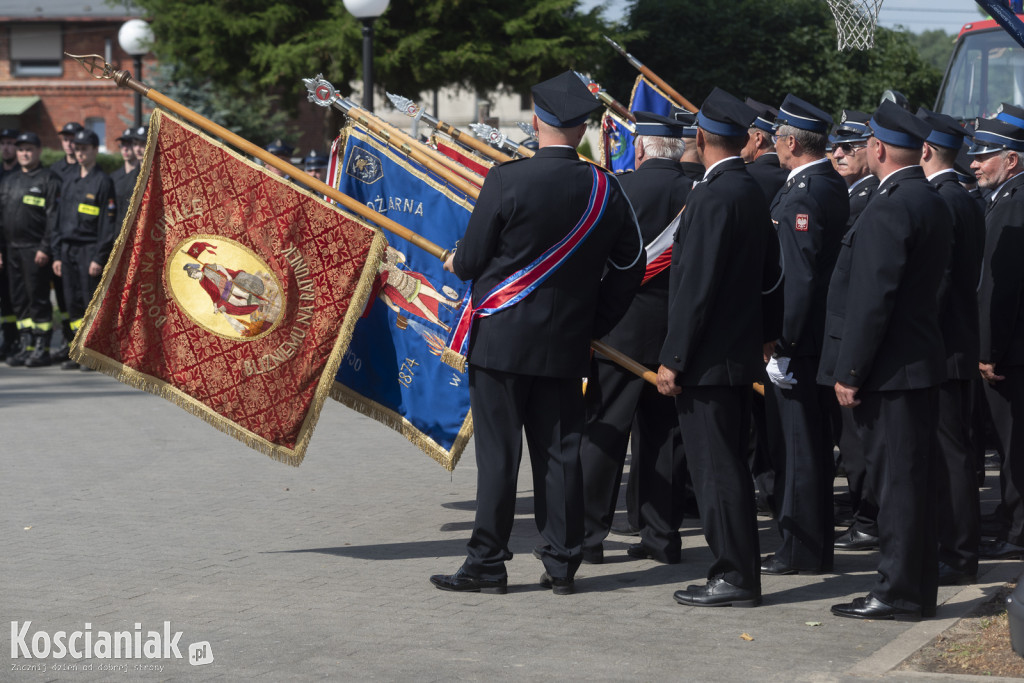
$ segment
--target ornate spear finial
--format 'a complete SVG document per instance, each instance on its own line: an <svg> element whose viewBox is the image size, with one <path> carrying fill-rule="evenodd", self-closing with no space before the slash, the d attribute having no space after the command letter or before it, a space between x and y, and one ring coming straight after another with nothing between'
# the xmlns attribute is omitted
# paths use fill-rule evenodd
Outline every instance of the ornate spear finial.
<svg viewBox="0 0 1024 683"><path fill-rule="evenodd" d="M308 79L301 79L308 89L307 99L313 103L323 107L330 107L335 101L340 99L334 86L324 78L322 74L317 74L316 78Z"/></svg>
<svg viewBox="0 0 1024 683"><path fill-rule="evenodd" d="M527 135L532 138L537 138L537 133L531 124L520 120L517 124L518 128Z"/></svg>
<svg viewBox="0 0 1024 683"><path fill-rule="evenodd" d="M499 146L503 146L508 140L507 136L498 129L486 124L478 123L472 123L468 125L474 134L492 144Z"/></svg>
<svg viewBox="0 0 1024 683"><path fill-rule="evenodd" d="M422 108L415 104L411 99L398 95L386 92L386 95L396 109L410 117L415 118L422 113Z"/></svg>
<svg viewBox="0 0 1024 683"><path fill-rule="evenodd" d="M145 95L151 89L139 81L133 79L130 71L124 70L117 70L100 56L95 54L89 55L74 55L65 52L64 54L80 63L94 78L112 80L120 87L127 87Z"/></svg>

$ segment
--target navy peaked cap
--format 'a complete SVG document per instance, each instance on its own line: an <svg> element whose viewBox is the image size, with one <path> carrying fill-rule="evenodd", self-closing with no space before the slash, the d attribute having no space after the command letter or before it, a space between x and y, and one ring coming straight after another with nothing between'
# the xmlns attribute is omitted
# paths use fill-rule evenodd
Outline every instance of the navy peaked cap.
<svg viewBox="0 0 1024 683"><path fill-rule="evenodd" d="M1024 110L1020 107L1007 103L1002 103L995 118L998 120L1006 122L1024 129Z"/></svg>
<svg viewBox="0 0 1024 683"><path fill-rule="evenodd" d="M0 139L7 138L17 138L19 135L19 130L11 128L5 128L0 131Z"/></svg>
<svg viewBox="0 0 1024 683"><path fill-rule="evenodd" d="M60 135L66 135L73 136L83 129L83 127L80 123L76 122L70 122L65 124L59 132Z"/></svg>
<svg viewBox="0 0 1024 683"><path fill-rule="evenodd" d="M776 119L776 125L788 125L799 129L826 135L833 122L832 117L825 111L791 94L787 94L779 109Z"/></svg>
<svg viewBox="0 0 1024 683"><path fill-rule="evenodd" d="M138 141L147 142L148 126L140 126L133 129L132 134L132 139Z"/></svg>
<svg viewBox="0 0 1024 683"><path fill-rule="evenodd" d="M697 129L697 114L682 110L674 112L674 118L678 121L684 124L682 137L687 138L695 138Z"/></svg>
<svg viewBox="0 0 1024 683"><path fill-rule="evenodd" d="M829 143L835 144L846 142L860 142L868 139L872 134L868 124L871 118L870 114L855 110L844 110L839 123L829 137Z"/></svg>
<svg viewBox="0 0 1024 683"><path fill-rule="evenodd" d="M756 117L756 112L730 93L716 87L703 102L697 116L697 126L712 134L734 137L745 136L751 123Z"/></svg>
<svg viewBox="0 0 1024 683"><path fill-rule="evenodd" d="M774 123L778 114L778 110L776 108L752 99L748 97L745 101L746 105L756 112L756 117L751 126L761 130L767 133L773 133L774 129Z"/></svg>
<svg viewBox="0 0 1024 683"><path fill-rule="evenodd" d="M534 109L538 119L549 125L560 128L573 128L585 122L589 114L600 106L600 102L584 83L580 76L572 71L567 71L555 77L531 87L534 103Z"/></svg>
<svg viewBox="0 0 1024 683"><path fill-rule="evenodd" d="M931 132L930 126L910 112L891 101L885 100L880 105L872 117L869 124L874 135L880 142L903 148L920 148Z"/></svg>
<svg viewBox="0 0 1024 683"><path fill-rule="evenodd" d="M930 126L931 131L926 140L929 144L953 150L957 150L963 147L964 138L967 133L957 120L948 115L934 112L922 107L917 110L917 117Z"/></svg>
<svg viewBox="0 0 1024 683"><path fill-rule="evenodd" d="M24 132L19 134L15 140L16 144L28 144L41 147L41 142L39 136L33 132Z"/></svg>
<svg viewBox="0 0 1024 683"><path fill-rule="evenodd" d="M99 140L98 136L93 130L83 129L77 132L74 137L74 141L76 145L82 144L86 145L99 146Z"/></svg>
<svg viewBox="0 0 1024 683"><path fill-rule="evenodd" d="M129 141L134 139L134 128L126 128L122 133L117 139L118 141L125 140Z"/></svg>
<svg viewBox="0 0 1024 683"><path fill-rule="evenodd" d="M634 114L636 121L634 129L636 135L680 138L684 136L686 124L673 118L660 115L652 112L636 111Z"/></svg>
<svg viewBox="0 0 1024 683"><path fill-rule="evenodd" d="M264 149L272 154L280 156L291 156L293 149L291 146L285 143L280 139L276 139L265 147Z"/></svg>
<svg viewBox="0 0 1024 683"><path fill-rule="evenodd" d="M973 135L973 143L968 151L968 155L978 155L1006 149L1020 152L1024 150L1024 128L1018 126L999 119L980 119Z"/></svg>
<svg viewBox="0 0 1024 683"><path fill-rule="evenodd" d="M328 164L328 158L326 152L315 150L310 150L310 151L304 160L305 170L308 170L322 168L326 168Z"/></svg>

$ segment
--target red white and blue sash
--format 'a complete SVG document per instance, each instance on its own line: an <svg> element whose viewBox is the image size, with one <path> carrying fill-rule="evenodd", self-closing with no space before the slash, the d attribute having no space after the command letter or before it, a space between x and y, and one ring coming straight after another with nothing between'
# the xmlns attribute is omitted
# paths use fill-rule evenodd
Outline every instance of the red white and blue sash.
<svg viewBox="0 0 1024 683"><path fill-rule="evenodd" d="M573 255L591 233L592 229L598 224L605 210L610 192L608 177L592 166L593 184L587 208L583 216L569 234L528 265L512 274L494 288L474 308L471 296L458 321L449 344L450 348L463 356L467 354L470 331L473 321L509 308L523 300Z"/></svg>

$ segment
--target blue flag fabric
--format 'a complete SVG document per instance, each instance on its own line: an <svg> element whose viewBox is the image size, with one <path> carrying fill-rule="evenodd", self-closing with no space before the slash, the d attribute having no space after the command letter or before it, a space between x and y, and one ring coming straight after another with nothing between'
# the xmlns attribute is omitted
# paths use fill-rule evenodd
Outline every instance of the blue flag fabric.
<svg viewBox="0 0 1024 683"><path fill-rule="evenodd" d="M468 299L471 285L444 271L440 260L400 237L389 233L387 252L363 318L358 323L336 379L332 397L398 431L449 470L453 470L472 433L467 375L440 361L448 337ZM352 122L347 125L333 145L327 183L438 245L454 245L464 234L474 204L467 197L451 189L431 173Z"/></svg>
<svg viewBox="0 0 1024 683"><path fill-rule="evenodd" d="M602 154L605 167L616 173L634 169L634 152L632 131L629 125L611 113L606 113L602 119ZM669 97L642 76L637 76L631 96L629 108L631 112L645 111L671 117L673 110L678 108Z"/></svg>

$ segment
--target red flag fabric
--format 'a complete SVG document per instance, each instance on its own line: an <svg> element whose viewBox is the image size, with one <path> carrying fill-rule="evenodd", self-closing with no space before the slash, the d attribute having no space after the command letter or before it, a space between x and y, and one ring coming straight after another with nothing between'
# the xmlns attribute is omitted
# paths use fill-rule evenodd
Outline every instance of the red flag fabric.
<svg viewBox="0 0 1024 683"><path fill-rule="evenodd" d="M150 142L125 224L72 349L73 357L126 383L163 396L274 459L298 466L371 288L386 244L382 235L364 223L274 175L158 109L152 116Z"/></svg>

